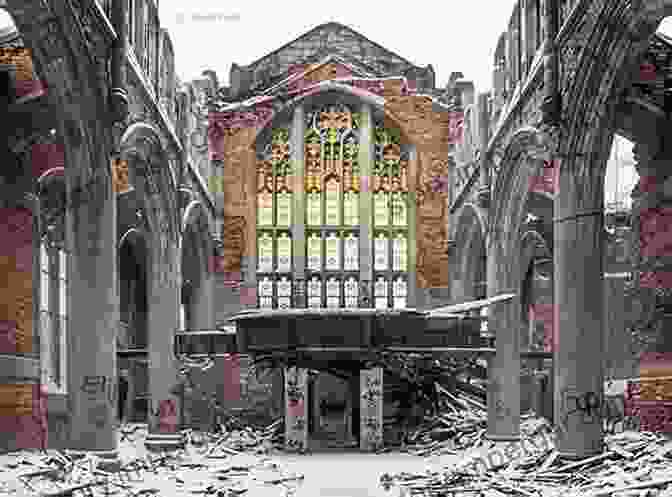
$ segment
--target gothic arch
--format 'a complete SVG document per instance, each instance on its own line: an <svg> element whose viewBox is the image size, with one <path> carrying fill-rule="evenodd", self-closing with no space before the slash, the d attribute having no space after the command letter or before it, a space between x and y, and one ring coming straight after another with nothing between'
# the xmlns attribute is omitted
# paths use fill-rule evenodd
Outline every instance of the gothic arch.
<svg viewBox="0 0 672 497"><path fill-rule="evenodd" d="M201 260L203 273L208 275L210 268L210 259L213 255L214 245L212 234L214 223L209 212L200 201L192 200L185 209L181 224L182 242L182 247L186 243L195 242L200 249L202 257ZM190 236L195 236L197 239L193 241L187 239Z"/></svg>
<svg viewBox="0 0 672 497"><path fill-rule="evenodd" d="M461 282L465 298L478 298L483 295L477 295L481 290L476 286L486 279L486 266L485 262L486 252L486 238L487 228L483 214L479 208L473 204L467 203L461 209L456 224L455 239L457 250L457 257L455 261L456 269L454 277Z"/></svg>
<svg viewBox="0 0 672 497"><path fill-rule="evenodd" d="M114 40L113 32L100 28L89 29L94 22L88 4L81 5L77 2L63 2L51 3L38 0L7 0L4 7L11 17L25 45L30 51L36 77L45 82L48 89L47 97L57 117L58 136L62 136L67 164L73 165L66 170L71 189L88 182L94 176L101 175L108 185L111 180L110 168L97 166L109 163L111 139L106 120L99 118L109 113L108 91L106 74L107 54Z"/></svg>
<svg viewBox="0 0 672 497"><path fill-rule="evenodd" d="M499 172L494 186L493 215L490 227L493 242L503 243L515 241L520 227L521 217L530 192L530 183L534 176L540 174L543 166L543 160L539 155L539 151L546 149L550 146L543 135L535 128L526 126L516 131L509 141L499 164ZM504 234L508 234L508 238Z"/></svg>
<svg viewBox="0 0 672 497"><path fill-rule="evenodd" d="M134 171L141 174L151 182L151 190L155 189L158 195L160 206L154 206L163 209L174 239L177 239L179 231L177 208L177 191L174 172L167 154L162 144L159 131L151 125L146 123L135 123L128 127L122 136L120 145L122 159L127 160L129 165L133 163ZM158 219L152 218L153 226L156 231L161 229L158 225ZM146 204L152 201L149 198L150 190L144 194ZM148 214L153 210L148 209Z"/></svg>

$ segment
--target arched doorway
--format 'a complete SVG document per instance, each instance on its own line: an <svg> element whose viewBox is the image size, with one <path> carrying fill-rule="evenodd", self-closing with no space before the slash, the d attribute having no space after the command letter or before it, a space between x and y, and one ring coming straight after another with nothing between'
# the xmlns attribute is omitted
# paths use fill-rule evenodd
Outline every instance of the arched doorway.
<svg viewBox="0 0 672 497"><path fill-rule="evenodd" d="M144 237L140 231L131 229L121 239L119 251L119 282L120 324L117 339L119 389L117 415L120 421L143 422L147 420L149 400L148 365L148 270L147 250Z"/></svg>

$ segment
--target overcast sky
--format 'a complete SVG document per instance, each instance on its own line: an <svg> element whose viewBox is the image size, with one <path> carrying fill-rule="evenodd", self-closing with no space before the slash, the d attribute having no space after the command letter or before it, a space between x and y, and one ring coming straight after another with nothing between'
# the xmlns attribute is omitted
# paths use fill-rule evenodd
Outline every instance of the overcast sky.
<svg viewBox="0 0 672 497"><path fill-rule="evenodd" d="M334 21L348 26L370 39L421 67L432 64L436 73L437 87L444 87L452 71L459 71L481 91L491 88L493 57L497 39L507 26L515 0L445 0L441 2L422 0L400 3L398 8L394 8L395 2L367 0L345 0L322 2L298 0L253 2L210 0L160 0L159 7L162 26L169 30L175 50L177 72L182 82L200 76L203 69L214 69L223 84L227 84L231 63L246 65L276 49L321 24Z"/></svg>

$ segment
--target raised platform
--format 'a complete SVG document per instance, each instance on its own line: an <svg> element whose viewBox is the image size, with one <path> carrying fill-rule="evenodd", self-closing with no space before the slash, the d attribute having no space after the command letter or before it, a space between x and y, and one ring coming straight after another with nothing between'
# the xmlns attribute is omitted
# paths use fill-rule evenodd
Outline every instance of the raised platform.
<svg viewBox="0 0 672 497"><path fill-rule="evenodd" d="M241 312L230 319L236 323L238 351L242 353L256 353L276 351L301 351L313 353L327 352L357 354L366 354L369 350L398 347L420 348L429 350L438 347L477 347L481 345L480 330L481 318L457 315L430 316L414 309L358 309L297 309L275 310L250 310Z"/></svg>

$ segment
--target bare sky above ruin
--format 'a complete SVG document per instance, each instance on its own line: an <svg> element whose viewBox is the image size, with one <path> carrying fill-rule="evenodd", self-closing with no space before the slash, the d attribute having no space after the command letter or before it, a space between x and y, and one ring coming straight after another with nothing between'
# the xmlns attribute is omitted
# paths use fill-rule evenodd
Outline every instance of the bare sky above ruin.
<svg viewBox="0 0 672 497"><path fill-rule="evenodd" d="M473 0L465 1L449 0L442 2L423 0L397 4L393 2L350 0L335 2L310 2L303 0L293 0L282 2L254 2L210 0L192 0L188 2L161 0L160 5L161 25L169 30L175 47L177 72L182 81L199 77L203 69L214 69L223 83L227 84L231 62L246 65L287 43L320 24L333 21L347 25L373 41L397 53L418 66L432 64L436 73L438 87L444 87L452 71L461 71L466 79L474 81L478 91L488 90L492 84L492 62L497 39L505 29L515 0Z"/></svg>

